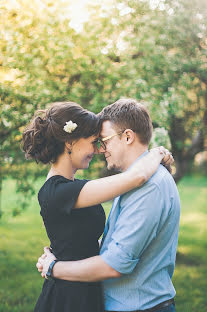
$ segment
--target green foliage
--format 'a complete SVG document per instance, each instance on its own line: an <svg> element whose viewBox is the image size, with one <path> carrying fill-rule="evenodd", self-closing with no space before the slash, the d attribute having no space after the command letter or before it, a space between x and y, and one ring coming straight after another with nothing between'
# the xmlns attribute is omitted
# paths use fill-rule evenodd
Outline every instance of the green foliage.
<svg viewBox="0 0 207 312"><path fill-rule="evenodd" d="M207 63L207 5L205 0L181 0L177 1L167 0L157 1L115 0L105 3L96 2L89 8L90 18L85 24L81 32L76 32L71 25L69 9L72 2L59 0L54 2L47 0L18 0L14 2L4 1L0 8L0 83L0 185L5 176L9 175L17 180L18 189L23 192L25 201L31 195L33 182L37 177L45 174L46 166L32 166L30 162L26 163L20 145L23 130L37 109L44 108L50 103L55 101L72 100L97 113L105 106L121 97L134 97L147 105L150 111L155 128L165 128L168 132L171 146L178 170L177 179L182 177L189 169L196 153L204 150L207 133ZM160 142L168 142L159 136Z"/></svg>
<svg viewBox="0 0 207 312"><path fill-rule="evenodd" d="M151 141L151 147L154 147L163 146L168 149L170 150L171 149L171 145L168 133L166 129L162 127L163 128L156 128L154 129Z"/></svg>

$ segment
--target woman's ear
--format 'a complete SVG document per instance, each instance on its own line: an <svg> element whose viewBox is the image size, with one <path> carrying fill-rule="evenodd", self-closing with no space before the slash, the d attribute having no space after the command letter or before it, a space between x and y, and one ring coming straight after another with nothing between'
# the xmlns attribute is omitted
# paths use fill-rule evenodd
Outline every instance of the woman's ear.
<svg viewBox="0 0 207 312"><path fill-rule="evenodd" d="M65 142L65 150L68 152L72 150L72 144L69 142Z"/></svg>

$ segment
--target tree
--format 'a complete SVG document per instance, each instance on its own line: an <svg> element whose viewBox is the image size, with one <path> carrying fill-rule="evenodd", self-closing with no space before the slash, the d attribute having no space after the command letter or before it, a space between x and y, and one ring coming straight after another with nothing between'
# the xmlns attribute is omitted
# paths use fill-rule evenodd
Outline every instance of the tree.
<svg viewBox="0 0 207 312"><path fill-rule="evenodd" d="M67 100L76 101L90 110L92 99L94 104L93 109L99 111L95 103L99 103L104 92L104 88L102 84L104 79L111 82L107 68L111 65L105 62L105 56L100 53L96 54L95 40L90 40L83 34L76 33L69 25L70 20L66 14L68 1L51 3L47 1L25 1L19 0L14 3L6 3L1 8L0 32L1 34L0 77L2 84L0 91L0 135L1 139L0 156L1 165L0 180L0 187L4 177L8 175L17 180L17 190L23 191L25 195L23 199L30 196L33 191L33 180L45 173L46 168L42 166L35 167L31 162L26 163L20 147L21 139L24 128L34 114L37 109L45 108L48 103ZM99 57L102 67L97 66L95 60ZM18 213L19 208L13 212ZM25 207L25 201L21 204Z"/></svg>
<svg viewBox="0 0 207 312"><path fill-rule="evenodd" d="M207 3L203 0L181 0L177 1L167 0L154 1L142 0L113 0L106 6L104 2L95 4L90 7L90 18L80 33L72 29L68 12L68 1L56 1L52 3L48 0L40 1L18 0L11 4L8 0L0 9L1 16L0 25L0 79L1 83L0 92L0 191L3 177L9 174L18 181L18 188L29 196L32 189L32 180L44 174L47 167L35 167L32 162L25 163L24 155L20 149L22 131L37 109L45 108L46 104L56 101L72 100L97 113L105 106L121 97L133 97L148 104L155 128L165 128L168 132L177 169L175 176L176 182L188 172L196 153L205 150L207 117L207 38L206 34L207 20Z"/></svg>
<svg viewBox="0 0 207 312"><path fill-rule="evenodd" d="M134 97L140 100L149 103L149 107L155 127L165 127L168 131L176 164L175 180L179 181L191 168L195 155L206 148L207 132L207 69L206 65L207 57L207 5L205 1L194 0L190 2L186 0L174 1L156 1L150 5L149 1L136 1L132 0L118 3L103 22L104 27L109 26L105 31L109 36L104 38L106 45L106 54L119 67L118 82L119 87L113 89L119 98L120 92L122 96Z"/></svg>

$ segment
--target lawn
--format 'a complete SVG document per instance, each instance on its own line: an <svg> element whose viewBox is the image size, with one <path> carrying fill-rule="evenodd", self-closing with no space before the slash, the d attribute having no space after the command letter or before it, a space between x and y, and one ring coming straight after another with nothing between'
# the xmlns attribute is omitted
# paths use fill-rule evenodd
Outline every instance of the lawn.
<svg viewBox="0 0 207 312"><path fill-rule="evenodd" d="M0 239L1 243L0 252L0 312L28 312L32 311L37 298L40 292L43 281L36 270L35 265L37 258L42 252L42 246L49 245L39 213L39 209L37 201L35 197L31 198L30 206L23 214L14 218L11 216L10 209L13 205L18 206L20 195L15 194L14 185L13 181L7 180L3 186L2 206L6 212L4 217L0 222ZM201 177L187 177L180 182L178 186L181 198L182 210L178 252L176 268L173 280L177 292L176 303L178 312L207 312L207 298L206 294L207 286L207 187L207 178ZM110 203L104 205L108 215Z"/></svg>

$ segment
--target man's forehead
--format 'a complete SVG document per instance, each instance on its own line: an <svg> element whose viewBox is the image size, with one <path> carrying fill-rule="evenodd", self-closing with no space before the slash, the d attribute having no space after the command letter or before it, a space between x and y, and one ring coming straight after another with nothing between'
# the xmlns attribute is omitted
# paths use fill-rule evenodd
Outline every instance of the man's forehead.
<svg viewBox="0 0 207 312"><path fill-rule="evenodd" d="M113 123L107 120L108 121L104 121L102 124L101 133L100 132L102 138L103 137L104 137L114 133L115 129Z"/></svg>

